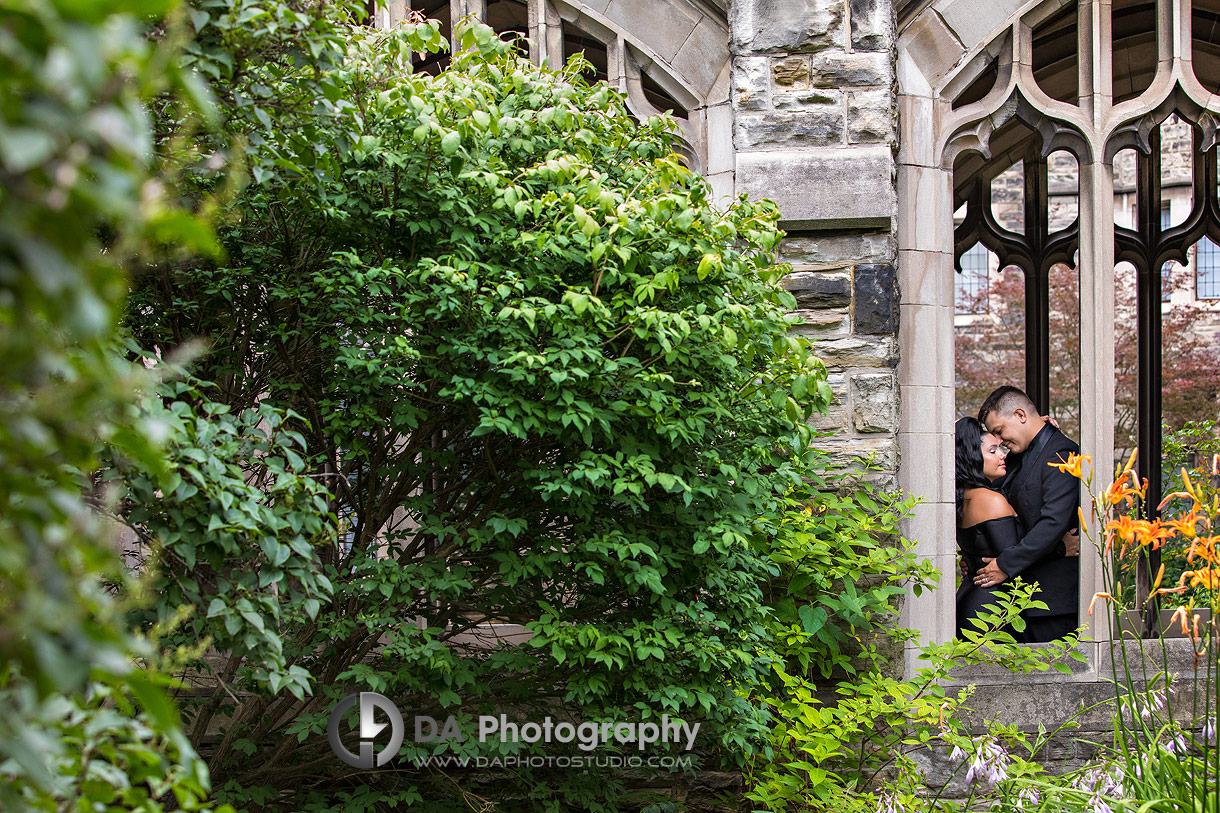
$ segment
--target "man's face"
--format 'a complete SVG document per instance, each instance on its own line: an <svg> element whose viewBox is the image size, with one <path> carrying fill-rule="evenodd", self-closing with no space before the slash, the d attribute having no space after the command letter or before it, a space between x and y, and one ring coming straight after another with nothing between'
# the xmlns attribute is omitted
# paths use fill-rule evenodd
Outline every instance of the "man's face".
<svg viewBox="0 0 1220 813"><path fill-rule="evenodd" d="M998 438L1003 445L1013 452L1019 453L1025 451L1032 439L1029 429L1032 425L1029 420L1029 416L1024 409L1018 408L1010 415L1003 415L997 412L990 413L986 419L986 429Z"/></svg>

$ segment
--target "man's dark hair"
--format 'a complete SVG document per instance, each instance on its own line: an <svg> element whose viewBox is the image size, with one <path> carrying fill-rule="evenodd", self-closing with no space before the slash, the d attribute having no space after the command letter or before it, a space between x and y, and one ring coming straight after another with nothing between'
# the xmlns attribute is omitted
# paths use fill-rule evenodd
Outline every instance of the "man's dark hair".
<svg viewBox="0 0 1220 813"><path fill-rule="evenodd" d="M993 413L1001 415L1011 415L1015 409L1020 408L1024 409L1033 416L1040 417L1040 413L1034 403L1025 392L1015 386L1005 385L997 388L985 399L978 412L977 417L978 422L986 427L988 416Z"/></svg>

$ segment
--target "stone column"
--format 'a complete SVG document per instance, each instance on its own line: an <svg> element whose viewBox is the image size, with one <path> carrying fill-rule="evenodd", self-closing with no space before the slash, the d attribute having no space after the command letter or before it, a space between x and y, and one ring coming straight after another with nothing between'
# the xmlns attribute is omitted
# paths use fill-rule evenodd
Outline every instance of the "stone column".
<svg viewBox="0 0 1220 813"><path fill-rule="evenodd" d="M835 398L830 414L816 420L817 428L834 433L820 443L845 462L859 456L870 456L882 470L869 476L888 487L896 485L898 468L898 389L897 378L898 290L894 233L896 120L893 57L894 26L892 0L741 0L732 4L731 30L734 142L737 192L777 201L788 236L780 255L795 265L789 284L805 322L798 331L818 340L814 348L829 366Z"/></svg>
<svg viewBox="0 0 1220 813"><path fill-rule="evenodd" d="M1115 359L1114 354L1114 183L1112 162L1105 160L1105 144L1093 143L1091 160L1080 162L1079 197L1080 236L1079 279L1081 325L1080 357L1081 449L1093 455L1094 488L1105 489L1113 469ZM1112 63L1109 2L1081 4L1077 19L1082 41L1089 45L1082 49L1078 75L1082 107L1088 111L1094 124L1100 123L1112 106ZM1094 594L1103 589L1102 563L1097 552L1085 541L1083 528L1080 564L1080 622L1088 624L1082 636L1102 641L1110 636L1104 613L1085 615ZM1091 520L1088 497L1082 486L1081 501L1086 520ZM1090 530L1095 540L1104 532L1095 526Z"/></svg>
<svg viewBox="0 0 1220 813"><path fill-rule="evenodd" d="M904 527L905 536L917 542L916 551L941 571L941 586L906 601L902 624L921 631L925 641L944 642L955 635L956 528L953 483L954 453L952 430L955 406L954 379L954 287L951 159L945 162L936 121L947 105L938 99L932 85L961 58L965 50L936 14L928 14L907 27L898 46L897 67L901 129L898 177L899 284L902 290L899 379L902 395L899 441L904 464L899 476L901 488L923 500ZM920 665L914 641L907 647L907 672Z"/></svg>

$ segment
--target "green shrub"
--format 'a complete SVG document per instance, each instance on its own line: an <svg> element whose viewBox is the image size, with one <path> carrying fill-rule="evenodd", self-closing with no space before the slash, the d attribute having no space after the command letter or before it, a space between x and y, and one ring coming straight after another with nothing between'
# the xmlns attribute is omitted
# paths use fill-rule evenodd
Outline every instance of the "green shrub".
<svg viewBox="0 0 1220 813"><path fill-rule="evenodd" d="M222 797L240 803L353 809L423 798L432 810L474 792L523 809L614 809L623 772L522 770L491 787L408 767L427 755L510 756L532 750L516 743L406 743L399 764L370 787L341 770L323 731L335 700L355 690L379 691L413 713L456 717L469 732L480 712L606 720L677 718L701 721L700 750L731 763L764 740L769 710L737 690L761 675L769 636L762 587L775 568L757 541L775 532L789 492L817 469L806 419L830 400L824 369L802 340L788 336L792 299L779 284L774 206L738 201L722 212L709 201L709 187L674 156L666 121L634 122L613 89L583 84L577 64L558 76L529 64L485 27L467 27L451 69L434 78L402 73L402 49L436 42L435 23L390 32L343 30L347 56L334 64L293 53L271 65L266 41L216 76L223 120L250 126L249 185L221 215L224 262L166 262L138 280L127 323L139 345L163 358L194 336L211 347L195 371L213 385L170 409L198 431L174 454L180 481L200 488L187 499L150 497L151 482L134 491L130 521L159 551L161 617L186 600L198 612L164 640L189 646L205 634L219 652L196 667L224 688L180 696L196 745L217 725L221 738L206 751L213 774L228 777ZM284 498L268 489L268 456L239 461L258 419L232 419L268 408L300 460L278 451L293 512L299 512L300 566L315 556L324 576L312 586L274 562L283 540ZM525 646L473 647L463 637L488 621L524 624L534 636ZM207 17L193 15L201 42L232 42L241 37L233 12L203 4ZM308 110L259 104L266 98L298 99L303 86L319 87L321 103ZM203 486L188 470L206 461L230 486ZM312 509L303 476L327 487L329 503ZM201 448L210 421L224 421L223 447ZM329 43L337 24L314 21L302 29ZM342 545L320 533L330 513L343 527ZM264 484L262 497L242 490L241 478ZM282 609L277 620L267 598L273 585ZM271 5L265 19L296 14ZM204 174L201 193L218 183Z"/></svg>

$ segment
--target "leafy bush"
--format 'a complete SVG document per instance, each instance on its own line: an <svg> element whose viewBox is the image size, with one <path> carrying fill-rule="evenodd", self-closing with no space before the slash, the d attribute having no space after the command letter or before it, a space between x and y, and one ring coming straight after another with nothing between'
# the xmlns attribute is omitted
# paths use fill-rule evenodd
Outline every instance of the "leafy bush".
<svg viewBox="0 0 1220 813"><path fill-rule="evenodd" d="M757 653L770 645L761 591L774 568L756 542L774 532L789 492L816 469L805 419L830 400L824 370L803 341L789 336L791 297L778 285L776 211L767 203L712 207L708 187L673 155L666 121L632 121L616 91L585 85L575 64L559 77L529 64L485 27L468 26L451 69L435 77L402 74L402 48L435 45L436 24L418 23L393 32L347 30L343 61L316 60L294 47L272 65L269 39L214 73L224 120L250 127L250 184L222 214L224 262L166 262L138 280L127 323L138 344L162 359L198 335L212 348L195 370L215 386L171 397L180 435L173 494L157 480L136 481L127 519L163 565L157 613L166 618L185 600L198 612L164 640L186 646L207 635L220 656L195 664L221 689L181 695L194 740L234 802L351 809L424 798L433 810L467 792L494 796L507 808L614 808L622 773L525 770L494 787L406 768L359 792L363 779L339 776L323 730L335 700L355 690L379 691L415 713L454 717L470 732L477 714L614 720L671 717L701 720L700 748L731 760L763 739L769 713L737 691L767 667ZM510 756L528 752L526 744L469 740L404 745L399 765L431 755ZM239 40L239 8L191 14L201 43ZM533 636L523 647L472 641L503 623L523 624ZM263 105L262 99L296 99L307 84L323 91L314 109ZM298 28L327 46L338 26L316 19ZM272 4L250 26L262 32L273 19L303 13ZM340 545L321 533L330 513L344 528ZM327 487L329 502L321 507L305 476ZM203 173L198 189L208 193L217 180ZM324 576L307 582L313 556Z"/></svg>
<svg viewBox="0 0 1220 813"><path fill-rule="evenodd" d="M1035 651L1017 644L1005 629L1021 624L1020 612L1034 605L1031 586L1019 584L994 612L983 614L961 640L920 648L925 665L903 679L904 646L918 634L895 626L901 596L931 587L939 575L898 532L914 501L881 493L848 473L836 472L830 482L816 478L792 494L793 503L768 552L781 569L768 590L770 649L761 657L773 666L766 679L751 686L751 696L774 710L769 745L749 760L747 798L762 810L856 812L952 809L952 805L928 796L913 752L952 748L982 765L989 750L1001 749L1000 733L1015 747L1024 740L1013 730L972 737L965 727L971 692L946 692L951 668L985 662L1020 674L1051 669L1067 671L1069 660L1082 658L1066 640ZM1002 751L1014 774L1030 767Z"/></svg>

